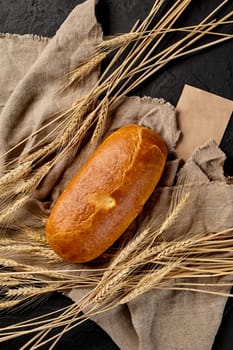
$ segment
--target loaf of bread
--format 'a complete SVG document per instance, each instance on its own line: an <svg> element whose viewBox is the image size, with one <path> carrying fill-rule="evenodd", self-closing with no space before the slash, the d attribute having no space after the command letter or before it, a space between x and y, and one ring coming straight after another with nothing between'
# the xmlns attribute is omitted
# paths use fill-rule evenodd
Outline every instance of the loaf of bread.
<svg viewBox="0 0 233 350"><path fill-rule="evenodd" d="M87 162L69 183L54 205L46 225L46 234L48 242L56 253L65 260L79 263L91 261L99 256L117 240L141 211L146 201L152 193L162 174L167 156L167 147L159 135L147 128L134 124L123 127L112 133L96 150Z"/></svg>

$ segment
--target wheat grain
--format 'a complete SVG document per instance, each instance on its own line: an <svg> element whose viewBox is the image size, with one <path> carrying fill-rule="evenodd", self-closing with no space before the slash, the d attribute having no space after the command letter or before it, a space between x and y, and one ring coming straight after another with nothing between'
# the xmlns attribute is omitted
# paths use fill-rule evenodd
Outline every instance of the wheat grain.
<svg viewBox="0 0 233 350"><path fill-rule="evenodd" d="M48 246L47 239L46 240L44 229L35 229L26 226L21 228L22 233L30 240L43 246Z"/></svg>
<svg viewBox="0 0 233 350"><path fill-rule="evenodd" d="M22 284L22 281L24 280L19 280L13 277L5 276L4 277L4 272L1 272L0 274L1 278L0 283L0 287L3 288L10 286L16 286Z"/></svg>
<svg viewBox="0 0 233 350"><path fill-rule="evenodd" d="M0 223L5 223L7 219L8 221L9 219L13 220L13 215L16 215L30 197L29 195L25 195L21 197L14 202L13 203L10 207L9 205L6 209L4 209L0 215Z"/></svg>
<svg viewBox="0 0 233 350"><path fill-rule="evenodd" d="M11 289L8 290L6 294L6 297L10 298L15 297L20 297L18 298L27 297L31 297L37 295L39 295L53 291L58 289L58 285L56 284L51 285L46 287L23 287Z"/></svg>
<svg viewBox="0 0 233 350"><path fill-rule="evenodd" d="M22 183L18 185L16 189L16 193L30 194L30 193L34 192L42 180L48 173L51 169L53 162L51 161L47 163L46 163L39 168L31 177L30 179L27 179L21 182Z"/></svg>
<svg viewBox="0 0 233 350"><path fill-rule="evenodd" d="M0 245L6 245L7 246L12 244L16 242L12 239L11 239L4 237L0 237Z"/></svg>
<svg viewBox="0 0 233 350"><path fill-rule="evenodd" d="M151 231L149 227L145 229L140 233L131 241L128 244L123 250L116 255L109 267L110 271L116 267L119 263L125 263L134 252L138 255L138 247L145 241L149 242L148 243L150 247L154 242L165 230L169 228L176 219L183 209L190 195L191 194L187 193L183 197L178 204L164 220L160 226L156 231ZM106 275L108 275L109 271L106 271Z"/></svg>
<svg viewBox="0 0 233 350"><path fill-rule="evenodd" d="M8 259L0 258L0 266L7 267L16 267L20 266L20 264L16 262L16 261L12 259Z"/></svg>
<svg viewBox="0 0 233 350"><path fill-rule="evenodd" d="M86 128L82 125L87 124L88 115L87 117L81 125L81 121L82 122L84 117L88 112L89 108L90 108L88 104L85 104L80 107L76 108L77 107L73 107L73 111L71 114L70 122L67 125L60 136L59 137L59 144L60 148L65 146L65 145L69 144L70 140L72 141L72 140L75 136L77 140L80 135L82 135L86 132Z"/></svg>
<svg viewBox="0 0 233 350"><path fill-rule="evenodd" d="M64 147L67 143L71 136L71 135L75 133L77 127L81 123L82 119L87 112L90 107L89 103L81 103L81 106L80 106L76 104L66 112L62 114L68 116L70 120L65 127L55 139L46 145L41 148L37 151L34 152L25 158L27 160L25 161L30 161L35 162L39 160L40 161L42 160L50 154L54 153L55 151Z"/></svg>
<svg viewBox="0 0 233 350"><path fill-rule="evenodd" d="M0 309L7 309L15 306L21 301L17 300L9 300L11 301L7 300L9 301L1 301L0 304Z"/></svg>
<svg viewBox="0 0 233 350"><path fill-rule="evenodd" d="M138 253L135 257L131 257L127 262L126 258L122 265L124 266L118 269L112 270L110 275L108 270L102 280L102 287L101 284L98 287L100 290L97 294L94 299L94 303L100 304L108 298L113 296L117 292L126 284L128 283L128 280L137 267L143 265L150 263L161 264L164 258L170 258L178 251L183 251L189 246L195 244L195 239L190 239L183 241L174 243L172 242L162 244L158 244L158 247L149 248L145 251L142 249L141 253ZM106 277L106 276L108 276L108 281Z"/></svg>
<svg viewBox="0 0 233 350"><path fill-rule="evenodd" d="M55 151L56 151L57 148L59 143L57 138L53 140L53 141L46 145L42 147L38 150L30 154L26 157L25 158L26 161L36 162L39 158L40 160L44 158Z"/></svg>
<svg viewBox="0 0 233 350"><path fill-rule="evenodd" d="M97 124L92 137L90 142L96 145L96 143L98 144L101 140L105 131L108 114L109 100L107 97L103 100L100 111L98 115L98 119Z"/></svg>
<svg viewBox="0 0 233 350"><path fill-rule="evenodd" d="M10 252L11 250L12 254L18 252L26 253L26 254L30 252L34 252L34 254L37 250L38 252L38 248L34 246L30 246L26 244L13 244L9 246L9 245L0 246L0 254L3 255L1 254L7 253L7 255L9 250Z"/></svg>
<svg viewBox="0 0 233 350"><path fill-rule="evenodd" d="M96 127L95 128L90 141L86 146L80 153L79 158L79 168L87 161L100 143L102 139L106 127L108 112L108 98L105 98L102 102L100 107L100 111L94 111L92 117L91 115L90 123L88 120L88 124L92 124L94 120L94 118L97 119ZM89 125L87 125L87 128L89 128Z"/></svg>
<svg viewBox="0 0 233 350"><path fill-rule="evenodd" d="M142 243L144 239L146 239L150 247L157 236L163 233L172 223L177 217L180 212L183 208L190 194L186 194L180 201L180 203L173 210L169 216L165 220L156 232L151 233L147 228L138 236L133 240L117 255L104 274L99 286L100 291L98 292L94 299L97 304L108 298L108 297L113 295L113 289L115 294L124 284L125 280L124 279L133 271L138 264L146 264L146 258L152 259L161 248L144 251L144 246ZM171 253L177 250L177 247L182 250L186 244L184 242L179 243L173 247L168 249L164 251L164 255ZM139 253L139 247L141 247L142 254ZM186 243L187 245L190 244L189 239ZM118 267L119 263L121 268Z"/></svg>
<svg viewBox="0 0 233 350"><path fill-rule="evenodd" d="M24 255L27 259L28 258L28 254L31 254L31 260L37 259L40 258L40 263L44 261L46 261L48 264L53 263L57 264L64 261L58 256L48 247L47 248L33 245L31 246L27 244L11 244L13 245L8 245L0 246L0 255L3 257L10 254L19 254L19 255L21 259Z"/></svg>
<svg viewBox="0 0 233 350"><path fill-rule="evenodd" d="M119 271L115 276L111 275L108 281L104 280L101 281L99 287L98 285L96 289L94 292L95 296L93 300L93 303L97 305L101 304L106 301L107 301L109 297L112 298L115 293L124 285L125 279L129 274L130 266L127 266L127 267Z"/></svg>
<svg viewBox="0 0 233 350"><path fill-rule="evenodd" d="M171 271L180 263L177 261L174 263L170 264L162 269L156 270L152 272L147 274L143 277L140 280L129 293L120 300L120 304L124 304L129 302L137 297L142 294L145 293L150 290L161 281L164 277L168 275L170 271Z"/></svg>
<svg viewBox="0 0 233 350"><path fill-rule="evenodd" d="M0 187L4 187L13 183L26 176L31 172L32 168L32 162L30 161L28 161L24 163L19 165L15 168L11 170L6 174L0 178Z"/></svg>
<svg viewBox="0 0 233 350"><path fill-rule="evenodd" d="M60 279L61 278L61 274L52 270L50 270L44 267L39 266L23 265L25 264L19 266L24 270L22 271L27 271L31 274L37 273L38 274L44 275L48 277L56 279Z"/></svg>
<svg viewBox="0 0 233 350"><path fill-rule="evenodd" d="M69 73L68 76L69 79L67 83L64 87L64 89L66 89L79 82L83 79L86 79L89 74L106 58L107 54L108 53L102 52L99 53L93 56L86 61L82 62L77 68Z"/></svg>
<svg viewBox="0 0 233 350"><path fill-rule="evenodd" d="M110 49L111 50L133 42L134 40L138 39L139 36L144 35L145 35L145 32L132 32L120 35L119 35L113 38L102 41L98 46L98 49L102 51L107 51L108 53Z"/></svg>
<svg viewBox="0 0 233 350"><path fill-rule="evenodd" d="M1 258L0 261L0 266L2 266L6 268L10 267L17 268L17 272L5 272L4 275L7 276L7 275L11 277L20 276L20 278L31 276L28 278L31 278L35 272L36 273L39 274L44 275L51 278L57 279L61 278L61 273L51 270L48 269L44 267L31 265L25 264L20 263L15 260L6 258ZM29 274L25 273L28 272Z"/></svg>
<svg viewBox="0 0 233 350"><path fill-rule="evenodd" d="M41 259L49 264L54 263L54 264L58 264L64 262L63 259L62 259L48 247L47 249L43 247L42 247L35 252L36 258L39 257Z"/></svg>

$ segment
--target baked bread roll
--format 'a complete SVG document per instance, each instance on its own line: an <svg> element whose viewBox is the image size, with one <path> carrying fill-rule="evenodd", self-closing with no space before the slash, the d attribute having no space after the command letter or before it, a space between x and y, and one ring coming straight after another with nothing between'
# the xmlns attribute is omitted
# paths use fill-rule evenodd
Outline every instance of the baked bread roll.
<svg viewBox="0 0 233 350"><path fill-rule="evenodd" d="M152 193L162 174L165 165L167 154L167 147L159 135L147 128L132 124L123 127L112 133L96 150L90 158L69 183L54 205L46 225L46 235L49 243L54 251L65 260L79 263L88 262L99 256L117 240L141 211L146 201Z"/></svg>

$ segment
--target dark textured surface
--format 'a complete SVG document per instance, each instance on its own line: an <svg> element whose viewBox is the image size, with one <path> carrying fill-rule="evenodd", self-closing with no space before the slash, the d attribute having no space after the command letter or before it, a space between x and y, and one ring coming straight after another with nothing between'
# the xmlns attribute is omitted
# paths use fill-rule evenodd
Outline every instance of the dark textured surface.
<svg viewBox="0 0 233 350"><path fill-rule="evenodd" d="M157 97L163 97L175 105L185 83L192 85L223 96L227 98L233 98L233 41L223 44L211 49L184 59L180 59L168 65L163 71L152 78L133 93L139 95L149 95ZM0 32L6 32L23 34L26 33L31 33L44 36L50 36L54 35L56 31L73 8L84 0L16 0L0 0ZM98 20L102 25L105 35L120 33L129 31L137 20L145 18L153 4L155 0L99 0L96 11ZM199 21L217 5L221 3L221 0L195 0L188 10L184 13L183 20L179 25L188 24L193 24ZM167 1L168 7L171 1ZM233 4L228 7L232 9Z"/></svg>
<svg viewBox="0 0 233 350"><path fill-rule="evenodd" d="M233 99L233 41L231 41L208 50L184 59L178 59L164 68L162 72L154 76L132 93L142 96L147 95L155 97L162 97L174 104L176 104L185 83L225 97ZM116 33L129 31L137 19L144 19L155 0L100 0L97 9L97 16L99 20L103 25L103 30L106 35L110 35ZM192 25L199 22L216 6L223 2L220 0L195 0L192 5L185 11L182 21L177 25ZM228 8L232 10L233 7L232 3ZM171 1L167 1L168 7ZM230 31L233 32L232 26Z"/></svg>
<svg viewBox="0 0 233 350"><path fill-rule="evenodd" d="M140 95L150 95L154 97L162 97L176 104L185 83L192 85L233 100L233 40L209 50L175 62L169 65L160 73L152 78L133 93ZM53 36L56 31L73 8L83 1L79 0L0 0L0 32L6 32L23 34L30 33L45 36ZM144 18L153 4L155 0L99 0L96 12L99 21L102 25L105 35L126 32L132 27L136 20ZM81 327L71 332L56 349L77 349L84 350L88 349L95 350L99 349L106 350L117 349L106 334L92 322L88 321ZM223 320L215 341L214 350L229 350L233 348L233 335L232 331L233 323L233 303L229 300L224 311ZM26 312L22 314L0 315L0 326L35 315L39 313L53 310L70 302L65 297L56 295L38 308ZM193 24L202 18L212 8L222 2L222 0L194 0L193 5L185 14L185 19L181 24ZM221 143L221 147L228 155L227 170L229 174L233 175L233 155L232 142L233 122L231 121ZM0 344L0 350L19 349L19 339L6 345ZM229 8L233 9L232 1L229 1Z"/></svg>
<svg viewBox="0 0 233 350"><path fill-rule="evenodd" d="M55 350L104 350L119 350L119 348L114 344L109 336L99 327L94 322L87 320L86 322L68 332L60 341L54 349ZM60 306L64 307L71 304L70 300L60 294L55 294L37 308L29 308L24 311L13 312L8 314L0 314L0 327L6 326L12 324L37 316L47 313L53 312L59 309ZM26 343L25 342L30 340L31 335L25 336L4 342L4 344L0 344L0 350L17 350ZM49 336L59 334L62 329L61 328L48 334ZM49 347L49 343L40 348L40 350L47 350Z"/></svg>
<svg viewBox="0 0 233 350"><path fill-rule="evenodd" d="M43 36L53 36L66 17L75 6L84 1L70 0L45 0L47 1L39 0L0 0L0 32L5 32L22 34L31 33Z"/></svg>
<svg viewBox="0 0 233 350"><path fill-rule="evenodd" d="M233 112L226 128L220 144L220 148L224 151L227 157L225 164L225 173L230 176L233 176L233 144L232 140L233 126Z"/></svg>

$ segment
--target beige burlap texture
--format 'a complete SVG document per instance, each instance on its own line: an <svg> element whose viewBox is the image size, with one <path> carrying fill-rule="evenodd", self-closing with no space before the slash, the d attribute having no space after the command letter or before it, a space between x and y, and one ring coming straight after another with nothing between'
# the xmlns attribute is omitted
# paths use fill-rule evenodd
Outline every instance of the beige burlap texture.
<svg viewBox="0 0 233 350"><path fill-rule="evenodd" d="M1 110L0 125L0 150L1 154L43 125L53 113L63 110L68 107L78 98L87 94L98 79L98 71L93 72L76 90L70 90L65 93L59 92L63 82L61 78L91 54L102 37L101 29L95 19L95 0L89 0L75 8L52 39L28 36L4 35L0 36L0 106ZM155 349L168 350L209 350L220 323L225 302L225 297L182 291L152 291L136 299L109 312L95 317L95 321L107 331L121 350L150 350ZM224 156L214 141L210 141L195 151L178 173L178 160L168 162L160 185L151 198L151 203L154 203L153 216L163 220L169 209L171 196L174 190L174 181L182 182L191 194L182 212L182 217L173 224L165 233L165 239L179 238L184 232L198 233L233 227L233 186L227 183L223 173ZM109 132L122 125L134 122L147 126L161 133L172 154L180 133L177 127L174 107L160 99L131 97L123 99L119 107L110 113L109 117L112 122ZM79 165L75 163L70 164L69 158L65 160L51 171L35 199L34 204L39 207L48 194L55 200ZM20 152L27 153L39 136L30 139ZM68 294L75 302L83 295L83 291L73 290ZM1 158L1 171L7 159ZM27 212L25 212L25 221L28 221ZM17 151L14 156L20 156Z"/></svg>

